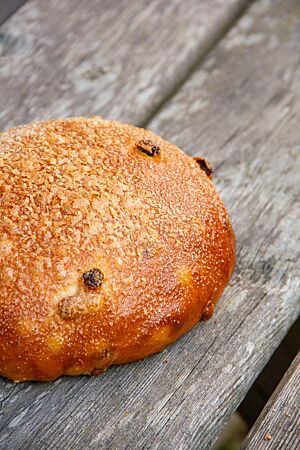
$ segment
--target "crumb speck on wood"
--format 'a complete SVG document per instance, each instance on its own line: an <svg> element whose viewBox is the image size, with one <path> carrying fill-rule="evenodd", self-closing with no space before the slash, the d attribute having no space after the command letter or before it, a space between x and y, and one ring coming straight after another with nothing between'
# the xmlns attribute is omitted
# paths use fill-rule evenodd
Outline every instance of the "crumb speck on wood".
<svg viewBox="0 0 300 450"><path fill-rule="evenodd" d="M267 432L264 436L264 440L271 440L272 438L272 436L268 433Z"/></svg>

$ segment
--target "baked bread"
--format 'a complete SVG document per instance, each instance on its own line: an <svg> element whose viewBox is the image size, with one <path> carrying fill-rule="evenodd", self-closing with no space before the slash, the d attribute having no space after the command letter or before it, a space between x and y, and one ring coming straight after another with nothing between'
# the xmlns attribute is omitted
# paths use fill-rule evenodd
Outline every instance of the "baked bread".
<svg viewBox="0 0 300 450"><path fill-rule="evenodd" d="M133 361L162 350L197 323L200 318L209 318L233 270L235 255L234 236L227 213L211 181L211 168L203 158L192 159L176 147L148 131L131 126L92 117L52 120L19 127L0 134L0 375L15 380L53 380L61 375L98 374L109 366Z"/></svg>

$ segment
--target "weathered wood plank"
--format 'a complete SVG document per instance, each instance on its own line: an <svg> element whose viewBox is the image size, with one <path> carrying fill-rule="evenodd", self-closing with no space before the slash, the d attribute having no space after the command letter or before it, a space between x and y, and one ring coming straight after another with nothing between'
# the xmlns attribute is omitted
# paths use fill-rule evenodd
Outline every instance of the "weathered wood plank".
<svg viewBox="0 0 300 450"><path fill-rule="evenodd" d="M213 320L200 325L163 353L134 364L112 369L99 378L63 378L52 384L30 383L17 386L9 398L2 399L0 448L78 449L125 448L177 449L210 448L217 435L299 313L299 271L296 263L299 258L299 200L300 148L297 144L297 129L299 121L300 80L300 26L298 1L262 0L255 5L174 98L149 125L152 129L177 142L187 151L205 154L215 165L217 183L230 210L238 240L238 262L236 274L219 305Z"/></svg>
<svg viewBox="0 0 300 450"><path fill-rule="evenodd" d="M0 25L12 15L19 8L24 4L26 0L0 0Z"/></svg>
<svg viewBox="0 0 300 450"><path fill-rule="evenodd" d="M300 449L300 355L299 353L268 402L255 424L246 438L241 448L243 450L255 450L260 449L267 450L290 449Z"/></svg>
<svg viewBox="0 0 300 450"><path fill-rule="evenodd" d="M124 121L139 122L146 119L171 91L185 78L191 67L214 43L250 0L185 0L157 1L141 0L90 0L86 2L79 0L29 0L26 5L6 22L0 30L2 37L0 48L0 129L38 119L61 116L87 115L100 114L108 118L120 119Z"/></svg>

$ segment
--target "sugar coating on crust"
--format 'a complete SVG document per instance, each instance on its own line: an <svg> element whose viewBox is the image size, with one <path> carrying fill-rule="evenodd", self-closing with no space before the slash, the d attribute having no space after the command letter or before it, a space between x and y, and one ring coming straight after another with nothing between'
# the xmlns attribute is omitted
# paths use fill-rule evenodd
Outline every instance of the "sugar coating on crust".
<svg viewBox="0 0 300 450"><path fill-rule="evenodd" d="M40 122L16 128L0 135L0 374L16 380L33 379L51 380L63 374L98 373L110 365L135 360L161 350L194 325L202 315L207 316L207 305L216 303L230 277L234 262L234 237L227 213L207 173L190 157L177 148L149 131L95 117L84 117ZM83 274L97 268L104 276L94 290L84 282ZM147 152L141 151L142 142L147 143Z"/></svg>

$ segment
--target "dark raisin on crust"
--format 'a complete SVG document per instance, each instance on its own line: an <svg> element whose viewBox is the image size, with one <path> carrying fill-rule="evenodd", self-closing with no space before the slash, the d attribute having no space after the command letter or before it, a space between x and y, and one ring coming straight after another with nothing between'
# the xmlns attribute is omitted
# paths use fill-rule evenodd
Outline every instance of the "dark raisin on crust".
<svg viewBox="0 0 300 450"><path fill-rule="evenodd" d="M141 152L153 157L161 155L160 154L160 149L157 145L153 144L150 140L145 140L147 139L139 141L136 145L138 150Z"/></svg>
<svg viewBox="0 0 300 450"><path fill-rule="evenodd" d="M194 157L194 159L199 165L202 170L204 170L207 175L207 176L211 178L212 172L213 174L213 169L211 163L210 165L209 161L204 158L200 157Z"/></svg>
<svg viewBox="0 0 300 450"><path fill-rule="evenodd" d="M102 284L104 277L103 273L97 268L93 268L82 275L83 283L90 289L98 289Z"/></svg>

